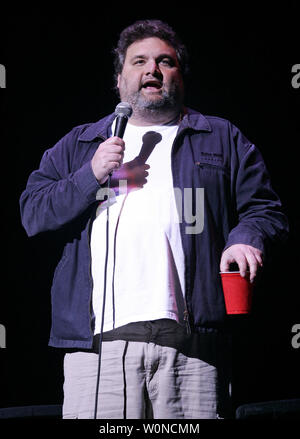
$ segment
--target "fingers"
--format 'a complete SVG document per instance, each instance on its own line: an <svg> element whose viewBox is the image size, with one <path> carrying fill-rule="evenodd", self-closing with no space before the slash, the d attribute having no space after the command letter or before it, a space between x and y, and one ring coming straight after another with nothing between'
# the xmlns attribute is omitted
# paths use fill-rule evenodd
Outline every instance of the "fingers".
<svg viewBox="0 0 300 439"><path fill-rule="evenodd" d="M253 282L257 274L259 267L263 266L262 252L258 249L254 247L247 245L241 244L237 244L233 245L224 251L221 258L220 267L220 271L228 271L231 263L235 262L238 264L240 273L242 277L245 277L248 269L250 273L250 282Z"/></svg>
<svg viewBox="0 0 300 439"><path fill-rule="evenodd" d="M102 154L101 156L104 162L108 164L109 166L113 168L111 170L119 168L121 166L123 159L124 156L125 144L123 140L117 137L114 137L110 138L105 142L100 145L99 148L100 149Z"/></svg>
<svg viewBox="0 0 300 439"><path fill-rule="evenodd" d="M247 266L249 267L250 275L250 282L253 282L256 276L258 268L258 262L254 254L250 251L244 256L245 260L246 268L244 268L242 273L240 274L244 277L246 276Z"/></svg>
<svg viewBox="0 0 300 439"><path fill-rule="evenodd" d="M220 267L220 271L222 272L229 271L230 265L233 261L234 263L234 259L228 251L227 251L228 249L224 251L221 258Z"/></svg>
<svg viewBox="0 0 300 439"><path fill-rule="evenodd" d="M111 146L115 146L120 147L119 149L123 151L125 150L125 145L124 140L118 137L114 136L109 138L104 142L99 145L103 150L104 146L106 148L110 148Z"/></svg>
<svg viewBox="0 0 300 439"><path fill-rule="evenodd" d="M108 174L117 169L121 166L123 160L125 147L125 143L121 138L114 136L101 143L95 153L91 161L92 169L96 177L100 184L104 182L107 178Z"/></svg>

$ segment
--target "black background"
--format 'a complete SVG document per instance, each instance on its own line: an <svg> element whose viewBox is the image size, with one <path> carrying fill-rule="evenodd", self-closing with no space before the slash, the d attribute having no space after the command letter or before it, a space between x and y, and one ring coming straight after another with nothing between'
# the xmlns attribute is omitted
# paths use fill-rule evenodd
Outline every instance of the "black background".
<svg viewBox="0 0 300 439"><path fill-rule="evenodd" d="M299 114L300 90L292 87L292 65L300 63L298 11L292 3L276 11L242 7L234 14L213 4L210 11L205 10L202 3L189 5L178 2L163 9L159 4L119 6L95 9L81 4L66 12L49 10L4 13L1 17L1 44L0 63L5 65L7 74L6 89L0 89L1 109L1 159L2 277L0 323L6 327L6 349L0 349L0 407L40 404L58 404L62 402L62 351L47 347L51 321L50 292L53 271L59 255L59 243L51 233L28 239L20 223L18 199L25 186L29 173L38 167L43 151L53 145L74 126L96 120L113 111L118 101L113 89L111 48L116 45L120 31L137 19L158 18L166 21L175 28L189 49L191 70L186 93L186 105L205 113L230 119L262 152L274 186L282 201L291 229L289 242L275 253L272 263L267 265L257 292L252 317L233 320L234 334L234 366L233 399L235 408L243 403L300 397L300 350L292 347L292 326L300 323L299 274L299 184Z"/></svg>

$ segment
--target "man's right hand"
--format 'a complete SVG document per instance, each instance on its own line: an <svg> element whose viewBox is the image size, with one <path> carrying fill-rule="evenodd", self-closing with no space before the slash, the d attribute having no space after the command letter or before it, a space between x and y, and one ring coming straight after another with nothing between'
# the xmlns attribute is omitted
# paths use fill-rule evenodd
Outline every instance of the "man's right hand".
<svg viewBox="0 0 300 439"><path fill-rule="evenodd" d="M95 153L91 161L91 166L94 174L101 185L107 180L108 176L114 169L118 169L121 165L123 160L125 147L125 143L121 138L114 136L101 143Z"/></svg>

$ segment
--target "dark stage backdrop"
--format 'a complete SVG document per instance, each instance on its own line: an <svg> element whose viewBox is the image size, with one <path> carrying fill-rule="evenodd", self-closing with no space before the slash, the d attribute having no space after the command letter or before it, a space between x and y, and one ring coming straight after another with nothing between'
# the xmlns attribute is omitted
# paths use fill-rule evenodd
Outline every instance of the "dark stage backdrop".
<svg viewBox="0 0 300 439"><path fill-rule="evenodd" d="M30 172L37 168L44 150L52 146L74 126L96 120L113 111L118 101L113 89L111 48L116 44L120 31L137 19L159 18L168 22L176 29L189 48L191 71L186 94L186 105L205 113L230 119L261 150L272 178L273 185L281 198L290 222L291 231L288 243L274 254L273 262L267 266L258 287L252 317L231 320L234 331L234 361L233 394L235 407L244 403L277 399L300 398L300 339L295 331L300 327L299 270L299 145L299 124L300 78L296 75L300 68L296 9L287 7L275 16L272 9L263 15L245 8L235 15L206 13L200 6L183 9L183 3L164 12L146 7L131 13L123 9L113 20L113 10L83 10L82 4L71 14L56 12L1 15L1 45L0 62L6 71L6 88L1 88L1 168L2 186L1 207L2 229L1 238L2 264L0 320L1 328L0 373L0 407L40 404L58 404L62 402L62 351L47 347L51 321L50 292L53 271L61 251L59 239L53 234L28 238L20 223L18 200Z"/></svg>

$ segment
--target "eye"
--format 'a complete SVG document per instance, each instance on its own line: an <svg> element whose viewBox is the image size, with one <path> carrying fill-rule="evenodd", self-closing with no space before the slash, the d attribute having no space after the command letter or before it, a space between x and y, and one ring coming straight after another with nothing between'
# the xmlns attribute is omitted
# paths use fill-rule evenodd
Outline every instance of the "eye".
<svg viewBox="0 0 300 439"><path fill-rule="evenodd" d="M174 62L171 58L165 57L167 58L163 58L160 60L160 64L164 65L165 66L172 67L176 64Z"/></svg>
<svg viewBox="0 0 300 439"><path fill-rule="evenodd" d="M137 59L134 61L134 65L143 65L145 61L144 59Z"/></svg>

